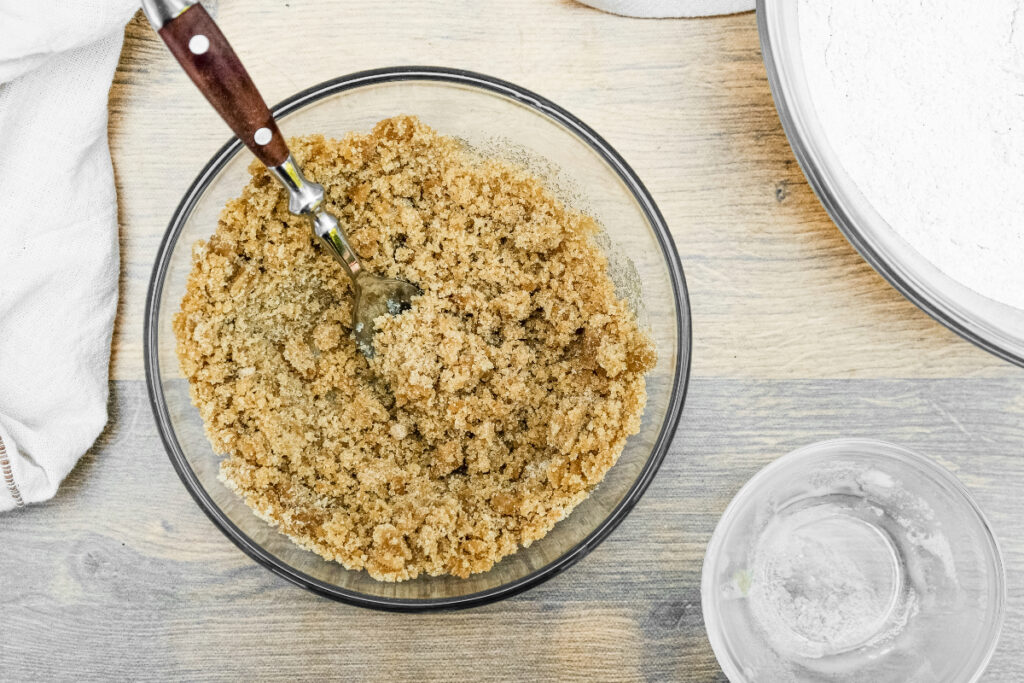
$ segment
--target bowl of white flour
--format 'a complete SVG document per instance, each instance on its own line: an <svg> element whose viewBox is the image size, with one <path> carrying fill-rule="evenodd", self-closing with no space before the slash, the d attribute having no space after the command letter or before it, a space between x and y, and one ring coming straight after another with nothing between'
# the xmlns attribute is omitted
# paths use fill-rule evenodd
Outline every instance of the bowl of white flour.
<svg viewBox="0 0 1024 683"><path fill-rule="evenodd" d="M902 0L758 0L758 18L765 62L779 114L797 158L816 193L840 229L875 269L922 309L965 338L1010 361L1024 365L1024 116L1024 13L1016 0L906 2Z"/></svg>

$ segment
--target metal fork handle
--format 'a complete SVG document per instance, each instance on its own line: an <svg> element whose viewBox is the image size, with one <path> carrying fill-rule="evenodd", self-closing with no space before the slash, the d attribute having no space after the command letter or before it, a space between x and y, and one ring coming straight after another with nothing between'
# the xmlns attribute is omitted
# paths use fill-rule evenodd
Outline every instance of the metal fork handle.
<svg viewBox="0 0 1024 683"><path fill-rule="evenodd" d="M325 194L323 186L306 178L294 157L289 153L283 164L267 168L287 190L289 194L289 211L295 215L305 215L310 218L314 234L342 266L355 285L358 276L364 269L357 254L350 244L336 217L325 209L323 205Z"/></svg>

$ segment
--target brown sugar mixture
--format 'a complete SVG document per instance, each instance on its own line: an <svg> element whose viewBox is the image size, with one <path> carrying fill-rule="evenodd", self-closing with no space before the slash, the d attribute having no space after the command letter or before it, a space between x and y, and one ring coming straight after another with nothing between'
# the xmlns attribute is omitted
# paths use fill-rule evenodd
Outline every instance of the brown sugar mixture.
<svg viewBox="0 0 1024 683"><path fill-rule="evenodd" d="M174 323L181 365L215 451L226 454L220 476L254 511L302 546L380 580L399 581L425 574L468 577L543 536L597 486L639 426L646 398L644 375L655 363L653 347L624 301L616 297L603 252L591 239L597 229L593 219L564 207L536 178L503 162L482 159L409 116L380 121L371 133L332 140L311 136L290 141L309 176L326 187L329 209L340 218L368 270L416 283L424 292L404 314L379 319L372 361L359 354L350 334L352 306L348 277L315 243L306 220L288 214L286 194L260 165L239 198L229 202L209 243L197 243L188 289Z"/></svg>

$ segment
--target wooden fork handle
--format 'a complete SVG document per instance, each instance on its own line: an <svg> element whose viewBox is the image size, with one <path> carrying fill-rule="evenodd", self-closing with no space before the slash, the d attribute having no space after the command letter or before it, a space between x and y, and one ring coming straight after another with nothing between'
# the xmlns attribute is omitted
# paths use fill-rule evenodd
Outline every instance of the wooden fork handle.
<svg viewBox="0 0 1024 683"><path fill-rule="evenodd" d="M234 133L267 168L281 165L289 155L287 145L270 111L245 68L221 31L202 5L197 3L188 6L156 28L158 33L187 74Z"/></svg>

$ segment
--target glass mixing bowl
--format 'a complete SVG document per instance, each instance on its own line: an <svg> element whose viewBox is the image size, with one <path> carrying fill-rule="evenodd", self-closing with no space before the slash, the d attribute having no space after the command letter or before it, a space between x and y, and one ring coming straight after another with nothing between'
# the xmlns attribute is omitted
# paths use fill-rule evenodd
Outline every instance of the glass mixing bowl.
<svg viewBox="0 0 1024 683"><path fill-rule="evenodd" d="M998 642L1006 601L1004 569L998 545L985 517L962 484L952 474L929 459L887 442L864 439L841 439L809 445L777 460L752 477L727 507L709 543L702 573L702 607L709 639L725 674L735 683L746 681L932 682L962 683L979 679Z"/></svg>
<svg viewBox="0 0 1024 683"><path fill-rule="evenodd" d="M835 223L868 263L908 299L945 326L985 350L1024 367L1024 311L985 297L946 275L902 238L874 208L849 176L830 144L819 119L805 74L800 39L798 3L790 0L757 0L757 15L762 51L774 100L786 135L805 176Z"/></svg>
<svg viewBox="0 0 1024 683"><path fill-rule="evenodd" d="M547 536L501 561L492 570L466 578L426 577L399 583L383 583L302 549L260 519L217 479L220 458L212 450L179 368L172 325L190 272L192 244L213 234L221 208L245 186L252 157L235 138L223 147L201 172L176 209L157 256L146 304L144 344L148 390L159 430L171 461L189 492L214 523L249 556L286 579L322 595L363 606L397 611L464 607L504 598L544 581L582 558L618 525L646 490L666 453L680 417L688 379L691 343L690 311L682 268L668 229L651 196L624 160L590 128L554 103L514 85L474 73L449 69L410 67L361 72L329 81L293 96L273 109L286 136L319 133L337 138L350 131L367 131L380 119L399 114L414 114L443 134L458 138L477 149L524 166L539 176L567 204L592 215L601 226L611 274L621 296L627 299L656 345L658 362L647 378L648 400L639 433L629 439L621 456L599 487Z"/></svg>

